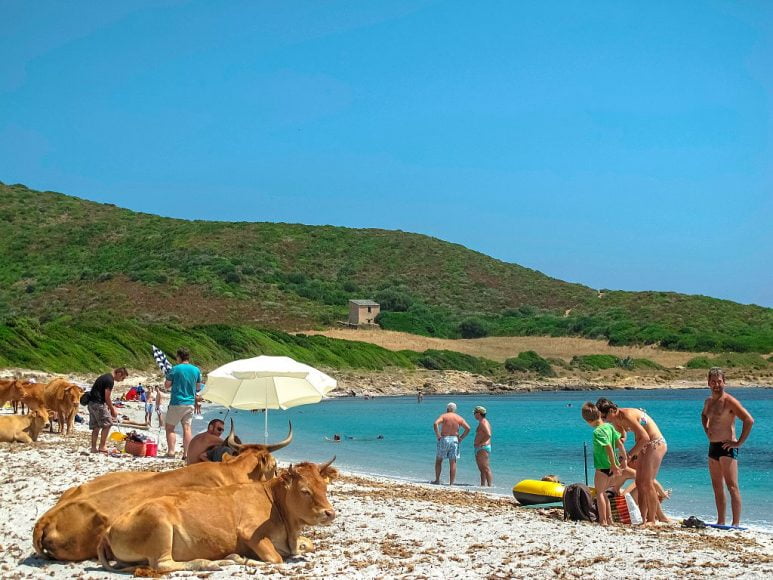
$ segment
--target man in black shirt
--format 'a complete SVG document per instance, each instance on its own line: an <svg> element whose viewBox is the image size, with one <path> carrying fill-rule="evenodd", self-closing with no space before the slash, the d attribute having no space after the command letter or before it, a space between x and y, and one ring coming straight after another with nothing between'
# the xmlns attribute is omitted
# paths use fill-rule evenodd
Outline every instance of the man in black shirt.
<svg viewBox="0 0 773 580"><path fill-rule="evenodd" d="M106 442L110 429L117 414L112 402L112 391L115 382L120 382L128 377L128 371L123 366L109 373L103 375L97 378L90 391L90 399L88 404L89 418L89 427L92 431L91 442L91 453L107 453ZM99 439L99 447L96 446Z"/></svg>

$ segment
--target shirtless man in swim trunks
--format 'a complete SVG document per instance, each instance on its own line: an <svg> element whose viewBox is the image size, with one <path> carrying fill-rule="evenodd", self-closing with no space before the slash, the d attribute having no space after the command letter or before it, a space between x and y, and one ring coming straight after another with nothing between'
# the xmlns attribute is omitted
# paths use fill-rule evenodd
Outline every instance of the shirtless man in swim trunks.
<svg viewBox="0 0 773 580"><path fill-rule="evenodd" d="M711 396L706 399L701 416L702 424L709 440L708 463L718 514L717 523L724 526L726 505L724 486L727 487L731 499L732 525L739 526L742 505L738 479L738 470L737 457L739 450L750 434L754 420L736 398L724 392L725 378L722 368L714 367L708 372L708 385L711 390ZM735 419L741 420L743 424L740 437L736 439L735 432Z"/></svg>
<svg viewBox="0 0 773 580"><path fill-rule="evenodd" d="M480 486L493 486L493 473L490 466L489 461L491 450L491 438L492 432L490 424L486 417L487 411L485 407L481 406L476 406L473 412L476 419L479 423L475 433L474 448L476 462L480 472Z"/></svg>
<svg viewBox="0 0 773 580"><path fill-rule="evenodd" d="M224 422L219 419L213 419L208 425L207 431L194 436L189 443L187 459L187 465L202 462L211 461L207 454L210 449L223 444L221 437L224 430Z"/></svg>
<svg viewBox="0 0 773 580"><path fill-rule="evenodd" d="M454 484L456 473L457 461L460 455L459 450L460 443L470 433L470 426L461 416L456 413L456 404L452 402L447 405L447 411L439 416L434 423L433 426L437 440L435 471L436 478L432 483L439 485L443 459L448 459L450 468L450 485ZM458 435L461 428L462 434Z"/></svg>

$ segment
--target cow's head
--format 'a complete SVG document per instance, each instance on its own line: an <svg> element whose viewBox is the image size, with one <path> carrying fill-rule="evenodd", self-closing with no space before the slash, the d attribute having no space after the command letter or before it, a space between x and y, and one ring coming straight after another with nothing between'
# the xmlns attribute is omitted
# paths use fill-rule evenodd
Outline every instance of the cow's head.
<svg viewBox="0 0 773 580"><path fill-rule="evenodd" d="M279 476L286 490L287 503L284 507L291 518L298 520L307 525L329 524L335 517L335 511L329 502L327 496L327 486L339 473L331 465L335 458L320 466L309 462L292 465Z"/></svg>
<svg viewBox="0 0 773 580"><path fill-rule="evenodd" d="M37 440L38 435L49 422L49 416L47 412L43 407L35 410L31 410L28 416L30 421L30 436L33 440Z"/></svg>
<svg viewBox="0 0 773 580"><path fill-rule="evenodd" d="M80 398L84 392L79 386L72 383L70 383L64 387L62 395L62 399L68 402L72 405L78 406Z"/></svg>

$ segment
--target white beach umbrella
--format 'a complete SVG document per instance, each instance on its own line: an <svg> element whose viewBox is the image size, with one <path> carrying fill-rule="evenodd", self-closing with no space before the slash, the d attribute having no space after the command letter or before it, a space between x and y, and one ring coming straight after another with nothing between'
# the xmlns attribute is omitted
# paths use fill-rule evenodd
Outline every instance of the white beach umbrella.
<svg viewBox="0 0 773 580"><path fill-rule="evenodd" d="M222 366L208 373L206 385L200 395L207 400L231 408L248 410L265 409L264 430L264 438L268 439L268 409L285 409L306 404L317 403L336 387L337 383L335 379L308 365L300 363L289 357L264 355L252 358L237 360Z"/></svg>

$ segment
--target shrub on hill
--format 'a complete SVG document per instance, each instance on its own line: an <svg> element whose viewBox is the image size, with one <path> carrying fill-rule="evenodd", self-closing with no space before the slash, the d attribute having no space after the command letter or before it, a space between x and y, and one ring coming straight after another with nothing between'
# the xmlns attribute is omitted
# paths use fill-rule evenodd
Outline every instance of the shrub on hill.
<svg viewBox="0 0 773 580"><path fill-rule="evenodd" d="M493 361L483 358L447 350L435 350L431 349L417 355L416 361L418 365L430 370L459 370L479 374L491 374L501 370L501 365ZM406 353L409 351L400 351Z"/></svg>
<svg viewBox="0 0 773 580"><path fill-rule="evenodd" d="M573 366L583 370L601 370L614 368L618 366L619 358L613 355L597 354L595 355L578 355L573 357L570 363Z"/></svg>
<svg viewBox="0 0 773 580"><path fill-rule="evenodd" d="M483 321L477 318L469 318L462 321L458 326L458 330L459 334L462 338L469 339L481 338L486 336L490 333Z"/></svg>
<svg viewBox="0 0 773 580"><path fill-rule="evenodd" d="M701 356L690 359L686 364L686 368L701 369L708 369L714 367L724 367L731 368L738 367L749 368L758 370L768 368L770 363L761 356L756 354L746 353L725 353L714 357L709 357Z"/></svg>
<svg viewBox="0 0 773 580"><path fill-rule="evenodd" d="M549 362L534 351L526 351L519 353L518 357L508 358L504 364L505 368L510 372L534 372L544 377L555 376L555 372Z"/></svg>

